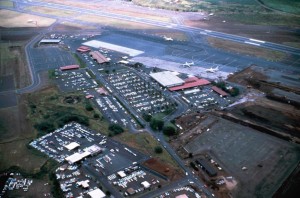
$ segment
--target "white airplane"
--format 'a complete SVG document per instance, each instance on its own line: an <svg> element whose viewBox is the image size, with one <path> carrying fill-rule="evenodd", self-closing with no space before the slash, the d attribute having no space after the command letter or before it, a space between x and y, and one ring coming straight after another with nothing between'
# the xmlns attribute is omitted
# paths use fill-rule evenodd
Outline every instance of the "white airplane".
<svg viewBox="0 0 300 198"><path fill-rule="evenodd" d="M185 62L185 63L181 65L184 67L190 67L194 65L194 62Z"/></svg>
<svg viewBox="0 0 300 198"><path fill-rule="evenodd" d="M219 69L218 70L219 66L218 66L214 68L212 68L212 67L208 69L205 69L206 72L213 73L217 72Z"/></svg>
<svg viewBox="0 0 300 198"><path fill-rule="evenodd" d="M173 41L173 39L171 37L163 36L164 39L168 41Z"/></svg>

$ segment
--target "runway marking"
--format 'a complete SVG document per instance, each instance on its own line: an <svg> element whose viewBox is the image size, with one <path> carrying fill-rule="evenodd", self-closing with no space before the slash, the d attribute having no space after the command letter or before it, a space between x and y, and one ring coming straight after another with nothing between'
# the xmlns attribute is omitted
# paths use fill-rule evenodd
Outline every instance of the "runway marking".
<svg viewBox="0 0 300 198"><path fill-rule="evenodd" d="M265 41L254 39L250 39L248 40L261 43L265 43Z"/></svg>
<svg viewBox="0 0 300 198"><path fill-rule="evenodd" d="M257 46L260 46L260 44L246 41L244 41L244 43Z"/></svg>

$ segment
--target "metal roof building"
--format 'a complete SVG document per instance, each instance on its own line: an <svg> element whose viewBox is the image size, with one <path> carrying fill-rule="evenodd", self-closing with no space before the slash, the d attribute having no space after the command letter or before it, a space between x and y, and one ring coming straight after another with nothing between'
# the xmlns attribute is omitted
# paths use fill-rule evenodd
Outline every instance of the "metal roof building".
<svg viewBox="0 0 300 198"><path fill-rule="evenodd" d="M91 49L89 47L85 46L80 46L81 47L77 48L77 51L82 53L86 52L89 52Z"/></svg>
<svg viewBox="0 0 300 198"><path fill-rule="evenodd" d="M193 77L186 79L184 84L182 85L169 88L170 91L175 91L182 90L194 87L206 85L210 84L210 82L208 80L204 79L200 79L196 77Z"/></svg>
<svg viewBox="0 0 300 198"><path fill-rule="evenodd" d="M86 151L85 152L79 153L75 153L65 158L66 162L67 160L69 164L72 164L77 162L81 160L90 155L91 155L91 153Z"/></svg>
<svg viewBox="0 0 300 198"><path fill-rule="evenodd" d="M196 163L200 165L201 169L205 171L208 175L212 177L217 175L217 171L207 162L208 161L202 158L200 158L196 160Z"/></svg>
<svg viewBox="0 0 300 198"><path fill-rule="evenodd" d="M72 142L69 144L63 146L69 150L69 151L74 149L80 146L81 145L76 142Z"/></svg>
<svg viewBox="0 0 300 198"><path fill-rule="evenodd" d="M97 51L92 51L94 52L90 52L89 55L93 57L92 58L98 62L100 64L104 63L109 62L108 59L99 52Z"/></svg>
<svg viewBox="0 0 300 198"><path fill-rule="evenodd" d="M150 76L160 84L164 87L172 87L180 85L181 85L185 82L183 80L172 73L173 72L167 71L162 71L164 72L151 73Z"/></svg>
<svg viewBox="0 0 300 198"><path fill-rule="evenodd" d="M228 94L226 92L219 88L215 86L213 86L212 89L214 91L223 97L226 97Z"/></svg>
<svg viewBox="0 0 300 198"><path fill-rule="evenodd" d="M92 198L104 198L106 195L102 192L104 191L102 191L98 188L97 188L93 190L89 192L88 191L88 195Z"/></svg>
<svg viewBox="0 0 300 198"><path fill-rule="evenodd" d="M74 69L78 69L81 67L78 65L66 65L68 66L64 66L60 67L60 69L61 71Z"/></svg>

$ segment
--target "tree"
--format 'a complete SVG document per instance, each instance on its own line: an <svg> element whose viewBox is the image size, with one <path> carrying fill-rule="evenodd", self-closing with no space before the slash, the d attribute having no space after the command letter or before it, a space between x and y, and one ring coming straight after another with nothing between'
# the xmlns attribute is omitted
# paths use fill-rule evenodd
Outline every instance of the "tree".
<svg viewBox="0 0 300 198"><path fill-rule="evenodd" d="M100 115L96 113L92 116L96 119L100 118Z"/></svg>
<svg viewBox="0 0 300 198"><path fill-rule="evenodd" d="M162 129L164 125L164 121L160 118L158 118L152 117L150 123L150 127L154 130L162 130Z"/></svg>
<svg viewBox="0 0 300 198"><path fill-rule="evenodd" d="M163 152L163 150L161 146L156 146L154 149L155 153L159 154Z"/></svg>
<svg viewBox="0 0 300 198"><path fill-rule="evenodd" d="M88 111L93 111L94 110L91 104L89 103L88 102L85 106L85 109Z"/></svg>
<svg viewBox="0 0 300 198"><path fill-rule="evenodd" d="M176 127L172 124L171 123L169 124L164 126L163 129L163 133L167 136L171 136L176 134Z"/></svg>
<svg viewBox="0 0 300 198"><path fill-rule="evenodd" d="M110 124L108 128L109 130L113 132L114 133L110 135L116 135L124 132L124 130L120 125L116 124Z"/></svg>
<svg viewBox="0 0 300 198"><path fill-rule="evenodd" d="M143 117L146 122L150 122L152 118L152 116L148 113L149 114L145 113L144 112Z"/></svg>

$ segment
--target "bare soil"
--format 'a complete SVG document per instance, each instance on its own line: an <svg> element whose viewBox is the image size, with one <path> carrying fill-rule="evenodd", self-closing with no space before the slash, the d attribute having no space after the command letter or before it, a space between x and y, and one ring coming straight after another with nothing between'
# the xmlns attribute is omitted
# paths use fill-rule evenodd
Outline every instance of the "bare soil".
<svg viewBox="0 0 300 198"><path fill-rule="evenodd" d="M170 166L166 164L161 162L158 159L152 158L143 163L143 165L150 169L151 169L167 177L172 181L178 180L178 179L182 178L183 174L181 171L181 173L177 171L177 170Z"/></svg>

